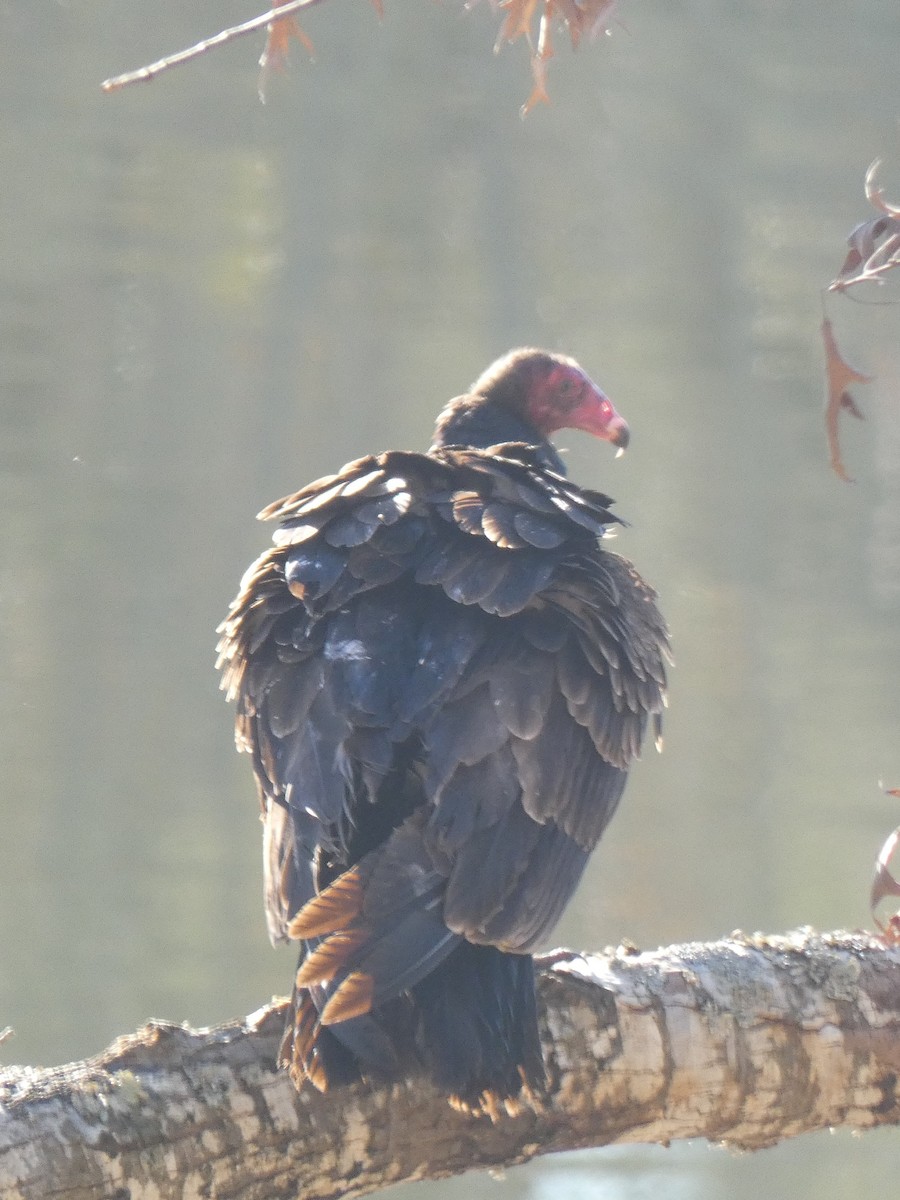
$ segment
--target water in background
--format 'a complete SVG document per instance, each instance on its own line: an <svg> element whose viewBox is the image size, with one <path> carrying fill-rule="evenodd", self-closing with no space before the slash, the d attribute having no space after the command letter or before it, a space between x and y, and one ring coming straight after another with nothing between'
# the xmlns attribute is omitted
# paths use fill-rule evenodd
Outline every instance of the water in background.
<svg viewBox="0 0 900 1200"><path fill-rule="evenodd" d="M677 648L665 755L642 762L588 878L558 931L558 942L593 948L627 937L644 947L744 930L865 925L869 874L880 842L900 816L877 783L900 784L900 311L835 303L832 312L848 358L880 378L857 394L869 420L844 431L852 487L829 472L823 433L819 290L839 268L848 229L867 216L861 180L872 157L886 155L885 185L900 198L896 56L900 27L896 0L827 6L807 0L623 4L614 36L570 55L561 37L549 79L554 103L521 122L516 111L530 88L525 47L490 54L497 19L488 8L389 0L383 25L365 5L324 4L304 20L319 56L272 80L265 108L255 99L257 40L244 40L145 86L104 97L98 81L252 15L253 5L207 0L0 1L0 498L0 746L4 783L0 845L0 1023L15 1026L14 1059L48 1064L89 1054L151 1016L207 1024L246 1012L288 987L294 959L269 949L262 919L258 822L249 767L232 753L231 714L215 689L213 634L244 568L269 537L251 518L264 503L370 449L427 446L434 413L503 349L530 342L573 352L610 393L634 430L625 459L579 434L566 435L573 477L612 493L630 523L618 545L659 588ZM742 1160L708 1148L620 1149L535 1163L495 1185L482 1178L421 1186L421 1193L613 1199L873 1195L895 1179L897 1132L809 1137Z"/></svg>

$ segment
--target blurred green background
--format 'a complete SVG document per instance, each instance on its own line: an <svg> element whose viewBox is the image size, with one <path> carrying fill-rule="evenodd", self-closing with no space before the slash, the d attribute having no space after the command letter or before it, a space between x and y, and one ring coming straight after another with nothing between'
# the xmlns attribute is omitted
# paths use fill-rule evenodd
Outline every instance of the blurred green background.
<svg viewBox="0 0 900 1200"><path fill-rule="evenodd" d="M491 55L498 19L488 5L388 0L382 25L364 1L325 3L304 18L318 61L295 46L292 70L271 80L265 107L256 98L257 34L145 85L104 97L98 82L255 14L254 4L200 0L0 0L0 748L4 785L0 809L0 1022L17 1030L6 1058L46 1065L92 1053L151 1016L208 1024L244 1013L289 987L294 955L269 948L262 919L259 830L249 766L232 752L231 713L216 690L214 633L246 565L268 542L252 515L269 501L369 450L427 446L436 410L509 346L534 343L574 353L632 423L633 445L623 460L581 434L565 435L573 477L612 494L630 525L617 544L659 589L676 648L666 750L643 761L556 941L589 949L627 937L645 948L732 931L865 925L873 857L900 813L878 787L900 785L900 310L830 301L846 357L879 379L856 394L869 419L843 431L851 487L830 473L823 433L820 288L839 270L848 230L869 215L861 190L867 163L884 154L886 190L900 201L897 0L623 1L614 35L571 54L561 36L549 76L553 105L518 118L531 81L523 43ZM403 1194L608 1200L867 1196L896 1185L900 1133L816 1135L741 1159L703 1145L590 1153L531 1164L496 1184L485 1175L410 1189Z"/></svg>

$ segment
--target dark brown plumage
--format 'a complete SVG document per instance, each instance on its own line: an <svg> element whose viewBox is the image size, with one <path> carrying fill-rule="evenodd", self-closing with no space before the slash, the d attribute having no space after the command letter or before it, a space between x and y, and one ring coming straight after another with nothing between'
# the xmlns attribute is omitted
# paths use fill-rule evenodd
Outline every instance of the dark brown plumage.
<svg viewBox="0 0 900 1200"><path fill-rule="evenodd" d="M629 563L598 544L614 518L607 497L569 484L549 436L559 428L580 428L624 447L629 434L624 420L572 359L535 350L517 350L497 362L441 413L428 454L394 451L359 460L264 510L262 518L279 520L274 547L249 568L221 632L222 685L237 702L237 746L252 755L263 810L267 917L272 940L299 939L304 944L281 1058L298 1087L307 1079L320 1089L360 1077L393 1078L423 1067L457 1106L480 1113L515 1109L522 1091L540 1090L543 1078L530 955L555 925L618 802L649 718L657 728L664 701L667 636L653 593Z"/></svg>

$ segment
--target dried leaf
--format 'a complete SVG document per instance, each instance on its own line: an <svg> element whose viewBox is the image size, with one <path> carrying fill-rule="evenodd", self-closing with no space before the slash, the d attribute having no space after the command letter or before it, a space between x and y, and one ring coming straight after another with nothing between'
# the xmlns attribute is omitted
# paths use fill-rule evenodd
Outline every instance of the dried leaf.
<svg viewBox="0 0 900 1200"><path fill-rule="evenodd" d="M877 173L880 168L882 159L875 159L867 171L865 182L865 192L867 200L877 209L892 218L900 218L900 209L885 203L883 189L875 186L875 180Z"/></svg>
<svg viewBox="0 0 900 1200"><path fill-rule="evenodd" d="M882 283L887 272L900 264L900 210L886 203L882 189L875 186L875 177L881 160L875 160L866 174L865 191L867 201L882 215L855 226L848 238L848 253L838 275L829 285L829 291L843 291L858 283L871 282Z"/></svg>
<svg viewBox="0 0 900 1200"><path fill-rule="evenodd" d="M839 418L841 410L845 410L858 419L864 419L863 414L856 404L848 389L851 383L871 383L874 377L865 375L851 367L842 357L837 347L830 319L824 318L821 329L826 360L827 398L825 420L830 456L830 465L837 475L846 482L852 482L843 464L839 440Z"/></svg>
<svg viewBox="0 0 900 1200"><path fill-rule="evenodd" d="M884 941L890 946L900 946L900 910L892 913L886 919L882 919L876 911L881 902L891 896L900 896L900 885L889 870L890 863L900 842L900 828L896 828L882 847L875 864L875 875L869 900L872 916ZM900 797L900 787L889 787L885 795Z"/></svg>
<svg viewBox="0 0 900 1200"><path fill-rule="evenodd" d="M830 286L829 290L838 290L848 284L865 261L874 253L876 240L884 233L888 221L883 217L858 224L851 232L847 240L849 248L848 253L836 279Z"/></svg>
<svg viewBox="0 0 900 1200"><path fill-rule="evenodd" d="M301 27L295 17L289 16L271 22L267 28L267 40L259 62L260 72L258 82L258 93L261 101L265 102L265 92L270 70L283 70L288 62L288 54L291 38L296 38L303 46L311 59L315 54L313 43ZM273 0L272 9L283 7L289 0Z"/></svg>
<svg viewBox="0 0 900 1200"><path fill-rule="evenodd" d="M503 42L513 42L523 35L530 41L530 31L534 14L540 0L502 0L500 7L506 10L506 15L498 35L498 39L494 51L498 51Z"/></svg>
<svg viewBox="0 0 900 1200"><path fill-rule="evenodd" d="M618 0L500 0L494 6L505 10L506 14L498 36L495 51L505 42L512 42L523 36L532 44L532 34L538 9L542 7L541 20L550 23L556 18L568 27L570 38L574 49L584 35L592 39L601 31L608 31L612 23Z"/></svg>
<svg viewBox="0 0 900 1200"><path fill-rule="evenodd" d="M567 26L574 49L583 37L593 38L601 31L609 32L618 0L490 0L492 8L506 10L494 51L499 50L504 41L514 41L523 35L533 49L532 33L536 19L538 24L538 49L532 53L532 68L535 84L532 94L522 109L525 113L535 104L546 99L546 62L551 56L549 31L553 20L557 19ZM318 4L324 0L271 0L273 10L285 9L285 16L272 19L272 11L268 11L149 64L105 80L101 85L103 91L112 92L132 84L151 80L163 72L188 62L239 37L267 28L267 41L260 61L259 94L263 101L269 71L286 65L290 39L296 37L312 57L314 53L312 44L292 14ZM370 0L379 18L383 17L383 0ZM471 7L477 0L466 0L465 7Z"/></svg>
<svg viewBox="0 0 900 1200"><path fill-rule="evenodd" d="M537 51L532 56L533 89L529 97L520 109L520 115L524 118L537 103L550 103L546 88L546 64L553 55L552 36L548 15L546 10L541 19Z"/></svg>
<svg viewBox="0 0 900 1200"><path fill-rule="evenodd" d="M900 884L888 868L900 842L900 826L885 840L877 859L870 897L870 906L873 918L885 942L893 946L900 945L900 911L891 914L886 920L882 920L875 910L884 899L894 896L900 896ZM900 789L889 789L885 794L900 797Z"/></svg>
<svg viewBox="0 0 900 1200"><path fill-rule="evenodd" d="M892 857L900 840L900 826L886 840L880 851L876 864L875 876L873 882L870 899L870 903L873 908L885 897L900 895L900 885L890 872L887 865Z"/></svg>
<svg viewBox="0 0 900 1200"><path fill-rule="evenodd" d="M531 68L534 84L531 94L520 110L523 117L538 103L549 103L546 85L547 62L553 56L552 39L552 26L555 19L567 26L573 50L584 36L592 38L601 30L608 31L616 9L616 0L500 0L493 5L504 10L505 14L494 48L497 53L505 42L513 42L524 36L532 50ZM537 38L533 37L537 22Z"/></svg>
<svg viewBox="0 0 900 1200"><path fill-rule="evenodd" d="M882 283L887 272L900 264L900 219L880 217L859 225L853 230L848 238L849 251L837 277L829 285L828 291L843 291L856 284L869 282Z"/></svg>
<svg viewBox="0 0 900 1200"><path fill-rule="evenodd" d="M568 27L573 50L577 47L582 34L582 26L584 19L584 10L577 0L556 0L555 6L559 15Z"/></svg>

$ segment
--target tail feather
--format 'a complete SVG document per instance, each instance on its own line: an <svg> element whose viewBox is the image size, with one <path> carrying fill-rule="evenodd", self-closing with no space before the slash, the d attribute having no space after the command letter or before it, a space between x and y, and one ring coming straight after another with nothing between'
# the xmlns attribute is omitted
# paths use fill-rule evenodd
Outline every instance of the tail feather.
<svg viewBox="0 0 900 1200"><path fill-rule="evenodd" d="M293 918L288 927L288 935L294 939L308 938L332 933L347 927L358 918L363 904L366 879L368 873L359 865L344 872L329 886L305 904Z"/></svg>
<svg viewBox="0 0 900 1200"><path fill-rule="evenodd" d="M359 1071L354 1055L338 1040L321 1027L317 1010L311 994L295 988L291 1004L292 1009L279 1050L278 1064L287 1069L294 1084L299 1089L307 1079L318 1091L325 1092L332 1086L342 1086L359 1078Z"/></svg>
<svg viewBox="0 0 900 1200"><path fill-rule="evenodd" d="M358 956L360 950L368 945L371 935L363 926L331 934L308 954L298 969L296 980L298 986L302 987L317 983L326 983L333 980L340 974L346 974Z"/></svg>
<svg viewBox="0 0 900 1200"><path fill-rule="evenodd" d="M518 1111L520 1094L540 1095L546 1083L539 1036L532 956L507 954L492 947L462 943L445 962L412 990L421 1015L419 1038L422 1055L435 1084L449 1093L454 1106L468 1112L493 1116L502 1111Z"/></svg>
<svg viewBox="0 0 900 1200"><path fill-rule="evenodd" d="M472 944L445 924L446 874L425 841L422 815L413 815L383 843L309 901L291 921L290 934L304 938L307 947L296 977L293 1013L281 1055L296 1083L308 1080L320 1090L358 1077L396 1077L411 1045L434 1083L451 1096L451 1102L465 1111L492 1116L518 1110L521 1096L542 1091L544 1076L537 1021L533 963L530 955L505 953L493 946Z"/></svg>
<svg viewBox="0 0 900 1200"><path fill-rule="evenodd" d="M305 904L290 922L289 933L307 940L307 953L295 979L298 988L320 985L328 999L319 1008L321 1024L334 1025L364 1014L407 991L449 955L462 938L443 922L443 898L448 877L435 863L423 834L424 816L418 813L394 831L388 839Z"/></svg>
<svg viewBox="0 0 900 1200"><path fill-rule="evenodd" d="M278 1064L287 1070L298 1089L306 1080L321 1092L357 1081L364 1076L382 1080L395 1078L402 1067L397 1045L409 1040L409 1032L404 1032L409 1023L400 1006L376 1016L364 1016L347 1020L332 1028L322 1025L319 1008L326 1005L320 989L295 989L291 1002L291 1011L279 1050Z"/></svg>
<svg viewBox="0 0 900 1200"><path fill-rule="evenodd" d="M375 985L373 976L361 971L353 971L342 979L338 988L326 1003L320 1015L320 1022L325 1026L338 1024L368 1014L373 1008Z"/></svg>
<svg viewBox="0 0 900 1200"><path fill-rule="evenodd" d="M296 979L298 988L317 983L328 997L320 1016L322 1024L331 1025L363 1014L408 990L452 953L462 939L443 924L438 903L433 900L426 909L409 911L398 921L374 927L362 925L330 935L310 952L299 968Z"/></svg>

